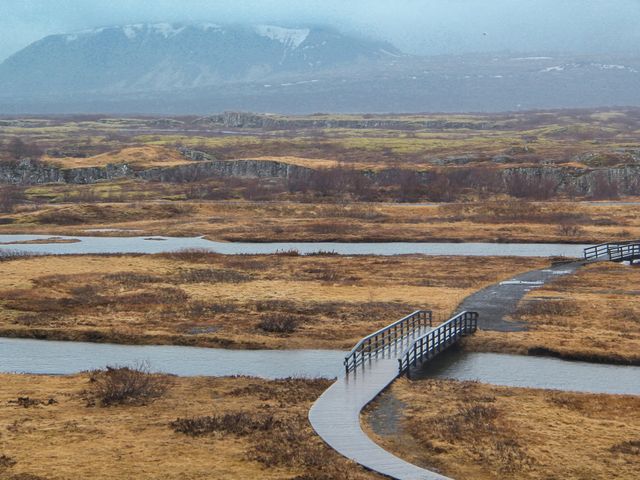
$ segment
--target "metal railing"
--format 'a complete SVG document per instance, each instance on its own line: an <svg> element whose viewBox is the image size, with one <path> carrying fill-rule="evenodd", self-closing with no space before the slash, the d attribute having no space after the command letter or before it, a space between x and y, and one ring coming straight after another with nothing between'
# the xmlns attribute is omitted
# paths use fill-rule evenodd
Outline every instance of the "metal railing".
<svg viewBox="0 0 640 480"><path fill-rule="evenodd" d="M474 333L477 329L478 317L478 313L465 311L455 316L424 335L416 339L411 346L406 349L398 360L399 364L399 374L408 373L411 366L417 366L418 362L422 363L436 355L450 345L454 343L461 337Z"/></svg>
<svg viewBox="0 0 640 480"><path fill-rule="evenodd" d="M368 359L384 351L385 349L397 346L398 342L413 334L416 330L432 326L432 311L419 310L371 334L359 341L344 359L344 365L347 374L361 365Z"/></svg>
<svg viewBox="0 0 640 480"><path fill-rule="evenodd" d="M635 244L631 244L621 245L614 249L610 253L610 260L615 261L628 261L633 260L640 259L640 242Z"/></svg>
<svg viewBox="0 0 640 480"><path fill-rule="evenodd" d="M587 260L605 259L613 261L622 261L628 259L636 259L640 258L640 240L635 240L635 241L608 243L593 246L584 249L584 258Z"/></svg>

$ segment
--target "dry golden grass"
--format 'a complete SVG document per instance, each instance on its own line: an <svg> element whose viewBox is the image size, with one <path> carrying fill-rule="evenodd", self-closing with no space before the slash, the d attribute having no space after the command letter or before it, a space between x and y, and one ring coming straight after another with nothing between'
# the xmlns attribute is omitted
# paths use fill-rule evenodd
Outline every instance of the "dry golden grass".
<svg viewBox="0 0 640 480"><path fill-rule="evenodd" d="M130 147L93 156L84 158L64 157L66 158L44 158L43 160L65 168L100 167L112 164L127 164L134 168L142 168L165 167L194 163L187 159L175 149L155 146L144 146L142 147Z"/></svg>
<svg viewBox="0 0 640 480"><path fill-rule="evenodd" d="M401 256L397 257L290 256L286 255L247 256L227 256L194 252L148 256L77 256L22 258L2 263L3 274L0 278L0 335L130 343L149 343L262 348L349 348L361 337L419 308L431 309L441 318L447 316L465 296L485 286L518 273L547 265L544 259L506 258ZM280 333L264 325L277 325L284 315L292 320L293 328Z"/></svg>
<svg viewBox="0 0 640 480"><path fill-rule="evenodd" d="M92 387L88 374L64 377L13 375L0 375L0 478L10 480L71 480L89 478L98 480L143 479L292 479L325 480L338 479L361 480L378 478L339 456L314 435L306 417L311 404L329 384L323 380L289 380L269 381L247 378L171 378L168 392L151 403L139 406L88 407L84 392ZM199 436L191 436L175 431L171 424L179 418L191 419L211 415L230 415L233 420L235 414L275 419L266 431L260 431L250 426L237 434L221 431Z"/></svg>
<svg viewBox="0 0 640 480"><path fill-rule="evenodd" d="M532 290L521 302L515 319L528 323L528 331L510 333L482 332L466 341L467 348L478 350L505 351L516 353L540 353L585 360L640 364L640 268L611 263L598 263L584 267L574 275L560 278L540 289Z"/></svg>
<svg viewBox="0 0 640 480"><path fill-rule="evenodd" d="M630 480L640 478L639 450L640 446L640 397L585 394L493 386L476 383L441 380L428 380L413 382L402 379L395 382L384 395L393 395L407 406L401 415L398 435L377 437L383 446L409 461L433 469L458 480L516 479L521 480L577 479L603 480L612 478ZM371 419L371 406L366 419ZM386 401L383 397L376 402Z"/></svg>
<svg viewBox="0 0 640 480"><path fill-rule="evenodd" d="M12 222L4 225L0 215L0 233L86 234L87 230L99 228L132 229L148 235L204 235L212 240L273 241L409 241L562 242L596 243L613 240L640 238L640 213L623 206L612 207L587 204L561 203L534 204L508 200L439 206L400 204L316 204L285 202L158 202L69 204L41 207L34 211L32 206L4 216ZM136 185L124 184L120 190L133 191Z"/></svg>

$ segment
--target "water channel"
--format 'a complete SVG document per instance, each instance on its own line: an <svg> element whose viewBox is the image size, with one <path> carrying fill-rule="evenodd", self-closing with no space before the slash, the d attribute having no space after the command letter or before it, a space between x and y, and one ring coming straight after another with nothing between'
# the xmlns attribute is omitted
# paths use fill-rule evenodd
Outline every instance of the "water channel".
<svg viewBox="0 0 640 480"><path fill-rule="evenodd" d="M175 346L142 346L0 338L0 373L71 374L108 366L147 363L151 370L182 376L221 376L244 375L271 379L288 377L333 378L343 374L342 362L346 352L335 350L236 350ZM449 378L459 380L474 380L498 385L604 393L640 395L640 367L597 364L567 361L551 358L489 353L470 353L449 350L412 375L414 379L435 378Z"/></svg>
<svg viewBox="0 0 640 480"><path fill-rule="evenodd" d="M466 256L508 256L551 257L556 256L581 257L583 249L590 245L574 244L489 243L443 243L413 242L357 243L329 242L278 242L266 243L244 242L221 242L211 241L201 237L164 237L160 236L144 237L73 236L31 235L5 235L0 235L0 251L16 251L39 254L76 254L139 253L151 254L177 251L187 249L204 249L223 254L271 254L280 251L296 250L302 254L324 251L345 255L389 255L410 254Z"/></svg>

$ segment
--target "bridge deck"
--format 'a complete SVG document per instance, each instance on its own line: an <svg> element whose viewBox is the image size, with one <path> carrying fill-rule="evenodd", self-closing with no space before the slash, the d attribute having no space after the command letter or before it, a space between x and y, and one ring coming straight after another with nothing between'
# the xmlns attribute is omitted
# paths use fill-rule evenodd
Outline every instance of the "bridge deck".
<svg viewBox="0 0 640 480"><path fill-rule="evenodd" d="M344 456L362 465L366 468L396 479L409 480L443 480L448 478L430 471L420 468L397 457L386 451L372 441L363 431L360 422L360 412L369 403L398 376L398 360L404 350L414 339L430 330L418 328L414 334L399 342L391 349L366 362L363 366L336 381L315 403L309 412L309 419L314 429L331 447Z"/></svg>

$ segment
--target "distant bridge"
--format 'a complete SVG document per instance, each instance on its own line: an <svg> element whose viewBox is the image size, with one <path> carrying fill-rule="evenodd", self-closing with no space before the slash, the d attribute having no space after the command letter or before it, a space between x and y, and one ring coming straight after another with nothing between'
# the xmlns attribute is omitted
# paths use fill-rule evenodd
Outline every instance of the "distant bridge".
<svg viewBox="0 0 640 480"><path fill-rule="evenodd" d="M584 250L584 259L588 261L604 261L623 262L628 261L633 263L640 260L640 240L634 240L634 241L611 243L606 243L589 247Z"/></svg>
<svg viewBox="0 0 640 480"><path fill-rule="evenodd" d="M360 411L396 378L404 373L409 374L411 368L431 359L466 335L470 335L477 330L478 314L474 312L463 312L434 328L432 324L432 312L419 310L362 339L344 359L345 376L337 380L315 403L309 412L309 419L314 429L323 440L342 455L353 460L366 468L395 479L410 480L445 480L446 477L406 462L383 449L371 440L363 431L360 424Z"/></svg>

